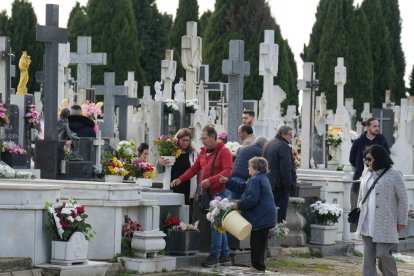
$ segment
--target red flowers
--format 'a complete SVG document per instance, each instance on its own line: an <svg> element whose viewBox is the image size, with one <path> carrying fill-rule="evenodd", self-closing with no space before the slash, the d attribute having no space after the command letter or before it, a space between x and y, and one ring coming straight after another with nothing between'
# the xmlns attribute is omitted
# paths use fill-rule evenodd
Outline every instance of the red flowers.
<svg viewBox="0 0 414 276"><path fill-rule="evenodd" d="M172 227L176 225L179 225L181 221L179 218L170 214L167 217L167 218L164 223L164 227L168 228Z"/></svg>
<svg viewBox="0 0 414 276"><path fill-rule="evenodd" d="M83 214L85 211L85 207L83 206L80 206L76 207L76 209L78 214Z"/></svg>

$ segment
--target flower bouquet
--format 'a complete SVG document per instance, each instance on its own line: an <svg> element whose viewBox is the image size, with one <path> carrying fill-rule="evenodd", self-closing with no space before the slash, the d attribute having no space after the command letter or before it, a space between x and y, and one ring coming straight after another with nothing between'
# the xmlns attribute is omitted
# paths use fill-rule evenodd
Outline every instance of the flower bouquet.
<svg viewBox="0 0 414 276"><path fill-rule="evenodd" d="M171 99L166 99L164 109L165 113L174 113L174 112L179 110L179 108L175 100Z"/></svg>
<svg viewBox="0 0 414 276"><path fill-rule="evenodd" d="M292 147L292 154L294 161L295 167L298 168L300 167L301 161L301 157L298 151L295 147Z"/></svg>
<svg viewBox="0 0 414 276"><path fill-rule="evenodd" d="M118 158L127 162L129 162L132 158L136 156L136 144L134 140L127 141L123 140L124 141L120 141L117 146L117 154Z"/></svg>
<svg viewBox="0 0 414 276"><path fill-rule="evenodd" d="M18 154L20 155L25 154L28 152L19 145L14 143L15 142L9 141L4 141L3 143L2 141L1 150L3 152L7 152L13 154Z"/></svg>
<svg viewBox="0 0 414 276"><path fill-rule="evenodd" d="M275 225L275 227L270 229L268 233L268 239L276 240L280 240L281 239L287 235L289 231L289 229L287 226L287 222L285 221L281 222L283 223L279 223Z"/></svg>
<svg viewBox="0 0 414 276"><path fill-rule="evenodd" d="M187 100L186 102L185 109L186 107L186 112L189 113L195 113L199 108L199 104L197 99L193 99L191 100Z"/></svg>
<svg viewBox="0 0 414 276"><path fill-rule="evenodd" d="M179 157L181 153L181 151L175 140L171 138L167 135L163 135L154 140L155 151L156 150L157 151L157 155L160 156L172 156Z"/></svg>
<svg viewBox="0 0 414 276"><path fill-rule="evenodd" d="M156 176L155 169L156 168L147 162L139 159L133 159L131 163L127 165L127 168L129 172L131 177L137 178L154 179Z"/></svg>
<svg viewBox="0 0 414 276"><path fill-rule="evenodd" d="M164 227L175 231L195 231L199 232L198 226L199 222L200 221L197 221L193 224L187 224L181 221L181 219L169 213L167 216L166 220L164 222Z"/></svg>
<svg viewBox="0 0 414 276"><path fill-rule="evenodd" d="M310 205L311 211L311 212L315 214L316 218L317 224L322 225L332 225L338 222L338 220L341 215L343 211L337 204L325 203L320 202L322 201L317 201L317 202Z"/></svg>
<svg viewBox="0 0 414 276"><path fill-rule="evenodd" d="M135 231L144 231L144 229L138 222L133 220L127 216L125 216L125 222L122 226L122 231L121 250L121 254L124 256L134 256L134 251L136 251L131 248L131 242Z"/></svg>
<svg viewBox="0 0 414 276"><path fill-rule="evenodd" d="M31 128L36 128L39 124L40 123L39 118L39 113L36 108L36 105L32 104L27 107L27 112L25 115L26 122L28 123L30 129Z"/></svg>
<svg viewBox="0 0 414 276"><path fill-rule="evenodd" d="M223 199L217 195L210 203L209 211L206 216L208 221L210 221L214 228L221 233L225 232L224 226L223 228L222 222L225 217L232 209L235 203L231 202L226 198Z"/></svg>
<svg viewBox="0 0 414 276"><path fill-rule="evenodd" d="M328 145L331 145L336 148L337 147L342 143L343 137L342 139L343 135L342 132L335 131L333 128L329 128L327 134L326 141Z"/></svg>
<svg viewBox="0 0 414 276"><path fill-rule="evenodd" d="M229 149L233 156L236 156L239 149L241 145L237 142L232 142L230 141L226 143L225 146L226 147Z"/></svg>
<svg viewBox="0 0 414 276"><path fill-rule="evenodd" d="M104 159L102 162L102 172L105 176L105 181L108 182L122 182L124 176L126 176L129 172L124 166L124 164L115 157L110 158L112 159Z"/></svg>
<svg viewBox="0 0 414 276"><path fill-rule="evenodd" d="M82 104L81 107L82 111L82 115L87 117L96 119L99 117L100 119L103 115L102 110L101 112L102 103L98 103L96 104L92 102L88 101L85 102L87 103Z"/></svg>
<svg viewBox="0 0 414 276"><path fill-rule="evenodd" d="M4 106L3 103L0 103L0 126L5 126L9 124L10 122L9 116L7 114L7 110Z"/></svg>

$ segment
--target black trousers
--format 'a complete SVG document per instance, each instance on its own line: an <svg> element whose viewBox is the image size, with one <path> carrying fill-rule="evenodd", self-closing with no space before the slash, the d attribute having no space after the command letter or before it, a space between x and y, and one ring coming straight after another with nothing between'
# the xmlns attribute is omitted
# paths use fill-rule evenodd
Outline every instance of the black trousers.
<svg viewBox="0 0 414 276"><path fill-rule="evenodd" d="M287 219L286 218L287 209L289 198L289 191L275 191L274 194L275 205L278 207L279 207L278 214L278 223L282 222Z"/></svg>
<svg viewBox="0 0 414 276"><path fill-rule="evenodd" d="M253 230L252 229L250 238L251 254L251 263L254 268L260 271L265 271L266 267L264 263L265 257L265 253L267 245L268 235L269 230L270 229L267 228L263 229Z"/></svg>

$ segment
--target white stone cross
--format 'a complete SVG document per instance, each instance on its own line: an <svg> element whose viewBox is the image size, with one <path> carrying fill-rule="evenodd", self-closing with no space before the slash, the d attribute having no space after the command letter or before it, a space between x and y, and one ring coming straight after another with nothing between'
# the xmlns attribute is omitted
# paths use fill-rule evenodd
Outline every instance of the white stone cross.
<svg viewBox="0 0 414 276"><path fill-rule="evenodd" d="M173 60L173 50L169 49L168 48L165 52L165 60L161 60L161 79L164 84L163 99L164 102L167 99L172 99L172 84L174 81L176 76L176 72L177 62Z"/></svg>
<svg viewBox="0 0 414 276"><path fill-rule="evenodd" d="M344 58L342 57L338 57L337 60L337 65L335 68L335 85L337 85L337 108L344 105L344 86L346 83L347 73L346 68L344 65Z"/></svg>
<svg viewBox="0 0 414 276"><path fill-rule="evenodd" d="M98 168L101 164L101 148L105 143L105 142L101 137L101 132L100 130L96 133L96 137L94 141L93 140L93 145L96 146L96 166L98 166Z"/></svg>

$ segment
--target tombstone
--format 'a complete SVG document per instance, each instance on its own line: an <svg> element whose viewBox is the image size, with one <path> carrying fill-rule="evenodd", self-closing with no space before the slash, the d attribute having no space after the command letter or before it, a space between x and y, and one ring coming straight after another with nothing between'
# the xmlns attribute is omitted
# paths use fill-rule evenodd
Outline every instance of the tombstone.
<svg viewBox="0 0 414 276"><path fill-rule="evenodd" d="M115 116L115 96L127 96L128 90L127 92L127 87L123 86L119 86L115 85L115 72L104 72L104 85L94 86L97 95L104 95L104 121L101 127L102 132L102 136L106 138L114 138Z"/></svg>
<svg viewBox="0 0 414 276"><path fill-rule="evenodd" d="M196 99L197 70L200 68L202 60L202 41L201 37L197 36L197 22L190 21L186 23L186 35L181 38L181 62L183 67L186 72L186 99Z"/></svg>
<svg viewBox="0 0 414 276"><path fill-rule="evenodd" d="M345 98L345 108L348 112L350 117L351 122L351 126L355 126L356 120L356 111L353 106L354 102L354 99L352 98ZM353 127L352 128L353 130Z"/></svg>
<svg viewBox="0 0 414 276"><path fill-rule="evenodd" d="M127 127L126 140L130 140L132 139L136 140L139 134L139 132L136 126L138 122L134 120L135 118L134 106L127 106ZM124 81L124 86L126 86L128 90L128 96L129 98L133 98L138 100L138 83L134 78L134 72L132 72L134 71L128 72L128 77L126 81Z"/></svg>
<svg viewBox="0 0 414 276"><path fill-rule="evenodd" d="M174 100L179 103L185 103L185 95L186 83L182 80L184 79L180 78L179 82L174 85Z"/></svg>
<svg viewBox="0 0 414 276"><path fill-rule="evenodd" d="M77 53L70 53L70 65L77 65L77 75L78 89L82 89L91 88L91 67L95 65L106 65L107 59L106 53L92 53L92 41L90 36L79 36L77 39Z"/></svg>
<svg viewBox="0 0 414 276"><path fill-rule="evenodd" d="M387 109L393 109L395 105L395 103L391 102L391 90L386 90L385 93L385 101L382 105L382 108Z"/></svg>
<svg viewBox="0 0 414 276"><path fill-rule="evenodd" d="M11 87L11 77L13 76L12 71L14 67L10 64L14 58L14 55L11 50L10 43L10 38L6 37L0 36L0 92L1 96L0 100L4 103L8 103L10 101Z"/></svg>
<svg viewBox="0 0 414 276"><path fill-rule="evenodd" d="M201 92L200 94L199 92L199 98L200 108L205 111L204 112L208 113L209 110L210 92L220 92L220 100L225 90L226 85L224 83L220 82L210 82L209 77L209 65L202 64L200 67L199 72L199 76L200 84L202 83L203 90L204 94L204 97L200 97Z"/></svg>
<svg viewBox="0 0 414 276"><path fill-rule="evenodd" d="M302 104L302 110L301 115L302 119L300 139L301 141L301 168L308 169L310 166L310 160L312 156L311 142L313 139L313 132L314 128L313 123L313 97L314 89L318 87L318 80L315 79L314 70L314 64L306 61L303 65L303 79L298 80L297 85L298 90L303 90L302 97L303 95Z"/></svg>
<svg viewBox="0 0 414 276"><path fill-rule="evenodd" d="M75 96L76 85L76 81L74 79L71 75L71 69L69 68L65 68L64 71L64 93L63 98L67 98L69 101L69 103L73 105L76 101L77 100Z"/></svg>
<svg viewBox="0 0 414 276"><path fill-rule="evenodd" d="M172 84L174 81L176 76L176 72L177 62L173 60L173 50L169 49L168 48L165 52L165 60L161 60L161 79L164 84L163 98L164 102L167 99L171 99L172 97Z"/></svg>
<svg viewBox="0 0 414 276"><path fill-rule="evenodd" d="M162 103L161 114L161 131L160 136L161 134L174 135L181 128L181 124L182 122L181 117L184 112L185 107L185 103L176 103L180 109L172 113L169 113L165 112L165 107L166 103L164 102Z"/></svg>
<svg viewBox="0 0 414 276"><path fill-rule="evenodd" d="M154 100L157 102L162 102L163 100L162 82L157 81L154 83L154 87L155 93Z"/></svg>
<svg viewBox="0 0 414 276"><path fill-rule="evenodd" d="M70 52L70 43L65 43L67 44L59 44L59 48L58 53L59 51L58 66L58 102L60 103L65 97L65 79L66 81L65 74L65 68L67 68L69 64ZM73 101L69 103L73 104Z"/></svg>
<svg viewBox="0 0 414 276"><path fill-rule="evenodd" d="M118 122L119 138L121 140L126 140L127 138L128 116L128 108L131 107L136 106L140 103L138 98L130 98L127 96L115 96L115 104L118 108L118 112L119 118ZM105 116L104 119L105 121Z"/></svg>
<svg viewBox="0 0 414 276"><path fill-rule="evenodd" d="M322 91L321 95L316 97L315 110L315 126L313 142L312 149L312 154L315 164L326 164L326 148L325 144L326 122L326 96Z"/></svg>
<svg viewBox="0 0 414 276"><path fill-rule="evenodd" d="M233 99L229 101L228 114L228 141L239 141L238 132L238 128L241 123L243 108L243 91L244 77L250 75L250 63L245 61L244 60L244 41L240 40L230 40L229 45L229 59L222 61L222 74L228 75L229 93L229 98Z"/></svg>
<svg viewBox="0 0 414 276"><path fill-rule="evenodd" d="M393 135L394 131L394 114L393 110L380 108L373 108L372 113L372 117L377 119L379 123L380 131L384 136L386 140L389 147L391 148L391 147L394 143L394 139Z"/></svg>
<svg viewBox="0 0 414 276"><path fill-rule="evenodd" d="M285 117L284 118L285 123L293 128L297 134L297 119L298 117L296 112L297 110L296 105L288 105Z"/></svg>

